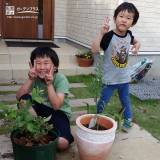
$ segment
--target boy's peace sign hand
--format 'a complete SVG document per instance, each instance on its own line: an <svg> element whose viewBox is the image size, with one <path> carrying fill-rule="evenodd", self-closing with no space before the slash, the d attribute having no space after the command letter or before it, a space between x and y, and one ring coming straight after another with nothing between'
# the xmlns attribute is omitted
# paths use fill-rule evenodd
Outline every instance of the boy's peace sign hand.
<svg viewBox="0 0 160 160"><path fill-rule="evenodd" d="M32 63L30 61L28 62L30 67L30 69L28 73L29 79L31 80L35 80L37 78L36 65L36 61L34 59L34 66L32 66Z"/></svg>
<svg viewBox="0 0 160 160"><path fill-rule="evenodd" d="M108 32L110 28L109 23L110 20L107 16L104 23L102 26L100 31L102 35L103 35Z"/></svg>
<svg viewBox="0 0 160 160"><path fill-rule="evenodd" d="M45 82L47 86L48 85L52 84L54 76L54 71L56 67L55 68L52 64L50 71L49 70L49 74L46 74L45 78Z"/></svg>

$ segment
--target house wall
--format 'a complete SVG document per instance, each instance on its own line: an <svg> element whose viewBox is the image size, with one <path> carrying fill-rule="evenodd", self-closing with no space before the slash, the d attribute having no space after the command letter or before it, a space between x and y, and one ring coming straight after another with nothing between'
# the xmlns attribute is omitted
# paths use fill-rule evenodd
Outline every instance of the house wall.
<svg viewBox="0 0 160 160"><path fill-rule="evenodd" d="M146 52L155 51L159 51L160 54L160 33L160 17L159 19L160 11L160 1L154 0L125 0L125 1L133 3L137 8L139 10L140 16L140 17L137 24L131 29L133 32L135 37L136 37L140 40L141 44L140 52L141 51L148 51Z"/></svg>
<svg viewBox="0 0 160 160"><path fill-rule="evenodd" d="M107 0L68 0L67 15L67 28L66 26L67 32L67 36L73 39L85 43L83 44L91 45L94 39L99 31L101 25L103 24L106 17L106 15L110 17L113 15L114 8L117 6L118 2L118 0L111 0L113 1ZM111 17L111 24L113 24L112 19Z"/></svg>
<svg viewBox="0 0 160 160"><path fill-rule="evenodd" d="M91 46L92 43L99 31L101 26L104 22L106 16L110 17L110 28L112 29L114 28L113 17L114 9L118 6L119 0L62 0L55 0L55 36L62 37L66 37L70 39L75 40L84 44ZM156 51L160 53L159 45L160 41L160 20L159 16L160 12L160 1L154 0L123 0L133 3L137 7L140 13L140 17L137 24L131 29L135 37L140 40L141 44L140 52L146 52Z"/></svg>
<svg viewBox="0 0 160 160"><path fill-rule="evenodd" d="M68 36L66 35L66 31L67 15L67 0L55 0L55 20L54 24L55 22L54 29L54 36L64 37Z"/></svg>
<svg viewBox="0 0 160 160"><path fill-rule="evenodd" d="M81 42L90 46L92 44L93 40L96 36L99 31L101 25L103 24L106 17L107 16L111 17L111 27L113 27L113 23L112 18L114 10L118 4L118 0L111 0L113 1L107 0L55 0L55 37L66 37L70 39L77 40L75 41Z"/></svg>

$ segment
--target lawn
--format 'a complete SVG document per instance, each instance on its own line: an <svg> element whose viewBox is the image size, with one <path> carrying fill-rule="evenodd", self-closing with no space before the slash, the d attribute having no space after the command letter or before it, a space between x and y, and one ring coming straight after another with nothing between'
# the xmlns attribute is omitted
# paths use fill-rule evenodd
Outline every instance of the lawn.
<svg viewBox="0 0 160 160"><path fill-rule="evenodd" d="M134 122L138 124L141 128L142 129L144 129L151 133L153 136L159 140L160 140L160 136L159 132L160 130L160 114L159 116L160 110L160 100L150 100L142 101L138 99L132 95L130 95L131 104L132 106L133 118ZM95 86L92 83L93 78L94 76L93 74L88 74L90 75L69 76L67 76L69 83L83 83L88 87L78 88L70 88L70 92L75 96L69 99L79 99L90 98L94 98L94 90ZM105 110L105 112L112 111L117 112L121 109L121 105L116 89L110 101ZM84 103L84 106L72 108L72 110L73 112L79 110L86 110L86 107ZM0 134L1 134L8 131L7 127L4 131L4 127L0 127ZM92 111L94 114L95 108L95 106L92 106ZM9 104L14 103L16 102L5 102L5 104ZM71 122L71 125L75 125L75 122ZM8 94L11 94L13 92L8 92ZM0 118L1 120L2 116L0 113ZM2 92L0 92L0 94L5 94Z"/></svg>
<svg viewBox="0 0 160 160"><path fill-rule="evenodd" d="M132 95L130 95L130 99L132 108L133 117L133 121L141 127L141 129L144 129L151 133L153 136L159 140L160 140L160 133L159 135L160 127L160 104L160 100L148 100L142 101ZM94 98L93 89L94 87L91 82L94 76L94 75L91 74L86 76L85 75L73 76L69 76L67 77L70 83L82 83L86 84L87 87L85 88L77 88L75 89L73 88L70 90L73 95L74 93L75 97L73 98ZM117 112L121 109L121 105L116 89L111 99L105 110L105 112L110 111L117 111ZM85 107L80 107L80 111L81 110L85 109ZM95 107L92 107L94 113Z"/></svg>

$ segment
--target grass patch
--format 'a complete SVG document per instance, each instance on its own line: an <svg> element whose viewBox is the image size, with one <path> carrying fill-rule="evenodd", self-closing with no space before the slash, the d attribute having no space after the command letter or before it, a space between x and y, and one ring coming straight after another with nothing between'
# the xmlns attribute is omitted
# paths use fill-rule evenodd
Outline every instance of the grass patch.
<svg viewBox="0 0 160 160"><path fill-rule="evenodd" d="M12 94L16 94L18 92L16 91L0 91L0 95L5 95Z"/></svg>
<svg viewBox="0 0 160 160"><path fill-rule="evenodd" d="M1 83L0 86L13 86L18 85L22 85L22 83L14 84L5 83Z"/></svg>
<svg viewBox="0 0 160 160"><path fill-rule="evenodd" d="M4 105L13 105L18 103L18 101L16 100L12 101L2 101Z"/></svg>
<svg viewBox="0 0 160 160"><path fill-rule="evenodd" d="M83 106L79 107L75 107L71 108L72 113L73 112L78 111L82 111L87 110L87 107L86 106Z"/></svg>
<svg viewBox="0 0 160 160"><path fill-rule="evenodd" d="M81 75L71 76L67 76L67 78L70 84L71 83L83 83L87 85L89 85L91 81L92 78L96 76L93 74L89 74L87 75Z"/></svg>
<svg viewBox="0 0 160 160"><path fill-rule="evenodd" d="M0 119L4 118L4 116L0 111Z"/></svg>
<svg viewBox="0 0 160 160"><path fill-rule="evenodd" d="M130 95L131 107L132 105L133 120L141 127L142 127L153 135L156 139L160 140L160 136L159 132L160 128L160 114L159 116L160 110L160 100L148 100L142 101L132 95ZM93 89L94 86L92 86L91 82L94 75L90 74L91 75L83 76L84 75L76 76L71 76L67 77L70 83L84 83L88 86L85 88L77 88L75 89L73 88L69 91L71 91L71 93L75 95L75 99L90 98L94 98ZM109 103L105 109L105 112L111 111L112 112L118 112L121 108L121 104L117 95L117 91L116 90L113 94ZM75 108L71 110L76 111L79 109L82 110L86 110L86 107L75 107ZM94 105L91 110L94 114L95 109Z"/></svg>
<svg viewBox="0 0 160 160"><path fill-rule="evenodd" d="M75 126L76 125L76 121L71 121L70 124L70 126Z"/></svg>
<svg viewBox="0 0 160 160"><path fill-rule="evenodd" d="M10 133L11 132L11 128L7 127L2 125L1 127L0 125L0 134ZM3 119L4 117L4 116L0 111L0 119Z"/></svg>
<svg viewBox="0 0 160 160"><path fill-rule="evenodd" d="M75 88L71 88L70 91L74 96L75 97L70 97L70 99L80 99L89 98L93 98L93 91L88 87L84 87L86 88L77 88L79 89Z"/></svg>
<svg viewBox="0 0 160 160"><path fill-rule="evenodd" d="M12 129L11 131L11 128L7 127L0 127L0 134L4 134L11 133Z"/></svg>
<svg viewBox="0 0 160 160"><path fill-rule="evenodd" d="M138 124L141 128L142 127L149 132L156 138L159 140L160 140L160 133L159 135L160 127L160 114L159 116L160 110L160 100L148 100L142 101L132 95L130 95L131 105L132 106L133 120L135 120ZM94 86L92 86L92 78L94 77L93 73L88 75L68 76L67 76L69 83L83 83L88 87L78 88L71 88L70 91L75 97L69 99L79 99L94 98L94 94L93 92ZM109 103L105 109L105 112L111 111L110 112L118 112L121 108L121 104L117 95L117 91L116 90L113 94ZM78 111L87 110L87 108L85 104L84 105L80 107L76 107L72 108L72 112ZM4 101L2 102L6 105L10 105L15 104L18 102L16 101ZM9 129L1 127L0 128L0 134L2 134L5 132L9 132ZM94 113L95 111L95 106L92 106L91 108L91 112ZM75 121L74 121L70 123L72 124L70 125L75 125ZM1 114L0 113L0 119L4 117ZM8 92L8 94L13 94L10 92Z"/></svg>

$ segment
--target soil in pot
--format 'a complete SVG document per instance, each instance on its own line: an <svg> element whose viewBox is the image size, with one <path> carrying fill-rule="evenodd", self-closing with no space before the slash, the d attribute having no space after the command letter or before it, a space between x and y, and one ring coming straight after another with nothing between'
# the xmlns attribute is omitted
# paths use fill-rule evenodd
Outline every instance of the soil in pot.
<svg viewBox="0 0 160 160"><path fill-rule="evenodd" d="M54 140L49 142L48 144L41 145L41 144L38 146L26 146L21 144L17 144L14 140L13 137L16 137L18 139L21 137L25 137L20 131L16 130L12 132L10 136L13 148L14 158L14 160L55 160L56 153L57 149L57 144L59 136L59 131L55 128L54 128L48 132L48 135L53 137Z"/></svg>
<svg viewBox="0 0 160 160"><path fill-rule="evenodd" d="M56 139L52 136L48 135L42 135L35 141L29 140L29 136L27 135L25 136L23 136L19 138L15 137L13 137L14 142L21 145L28 146L40 146L46 144L47 144L51 141L53 141Z"/></svg>
<svg viewBox="0 0 160 160"><path fill-rule="evenodd" d="M97 131L98 130L88 129L88 127L87 127L90 123L92 118L95 118L95 114L88 114L80 116L76 119L77 128L76 131L76 139L79 155L81 160L106 160L112 147L115 137L115 133L117 126L116 122L112 119L108 117L102 115L98 116L96 124L97 124L100 126L101 130L100 129ZM87 123L87 126L84 126L86 125Z"/></svg>
<svg viewBox="0 0 160 160"><path fill-rule="evenodd" d="M90 128L90 129L95 130L100 130L98 131L103 130L107 130L109 129L98 124L96 124L95 127ZM89 124L83 124L84 127L89 128Z"/></svg>

